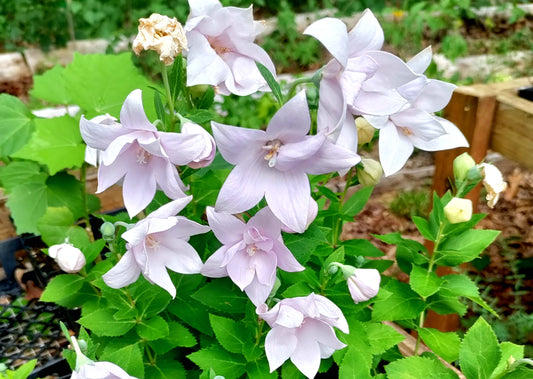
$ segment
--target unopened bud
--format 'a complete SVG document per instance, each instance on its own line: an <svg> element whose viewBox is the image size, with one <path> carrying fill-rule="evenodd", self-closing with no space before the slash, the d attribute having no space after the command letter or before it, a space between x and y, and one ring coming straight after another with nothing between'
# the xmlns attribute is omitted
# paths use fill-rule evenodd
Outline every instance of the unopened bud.
<svg viewBox="0 0 533 379"><path fill-rule="evenodd" d="M48 252L50 257L54 258L59 266L62 270L68 273L76 273L80 271L86 264L86 260L84 255L81 250L75 247L69 243L64 243L62 244L54 245L49 248Z"/></svg>
<svg viewBox="0 0 533 379"><path fill-rule="evenodd" d="M477 165L474 160L469 154L465 152L455 158L453 162L453 170L456 183L457 182L462 182L467 179L467 175L471 169Z"/></svg>
<svg viewBox="0 0 533 379"><path fill-rule="evenodd" d="M113 241L115 238L115 227L113 223L106 221L100 227L100 231L104 240L108 242Z"/></svg>
<svg viewBox="0 0 533 379"><path fill-rule="evenodd" d="M488 202L489 207L493 208L497 202L499 198L500 193L506 190L507 184L503 179L502 175L498 168L491 164L483 163L478 166L481 170L483 175L483 184L487 192L486 199Z"/></svg>
<svg viewBox="0 0 533 379"><path fill-rule="evenodd" d="M356 117L355 121L358 137L358 144L361 145L371 142L374 136L375 129L367 120L362 117Z"/></svg>
<svg viewBox="0 0 533 379"><path fill-rule="evenodd" d="M383 170L381 164L375 160L367 158L361 159L361 164L363 165L363 169L357 169L357 175L360 183L364 186L373 186L377 184L380 180L383 175Z"/></svg>
<svg viewBox="0 0 533 379"><path fill-rule="evenodd" d="M189 90L189 92L194 99L198 99L202 97L208 89L209 87L209 85L203 84L197 84L199 85L195 85L188 88Z"/></svg>
<svg viewBox="0 0 533 379"><path fill-rule="evenodd" d="M356 304L360 302L366 301L376 296L379 291L379 289L381 278L379 271L375 269L367 269L362 268L358 269L355 269L353 275L347 278L348 287L352 298Z"/></svg>
<svg viewBox="0 0 533 379"><path fill-rule="evenodd" d="M453 197L444 208L444 212L448 221L452 224L460 223L469 221L472 217L473 207L471 200L461 198Z"/></svg>

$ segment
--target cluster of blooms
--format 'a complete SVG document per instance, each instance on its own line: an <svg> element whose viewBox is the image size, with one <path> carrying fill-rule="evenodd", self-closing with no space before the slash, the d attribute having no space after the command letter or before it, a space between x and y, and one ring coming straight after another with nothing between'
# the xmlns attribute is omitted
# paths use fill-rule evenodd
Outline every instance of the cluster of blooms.
<svg viewBox="0 0 533 379"><path fill-rule="evenodd" d="M158 131L145 115L140 90L135 90L126 98L120 114L120 123L106 115L90 121L82 117L80 127L83 140L99 154L98 193L117 183L122 185L125 206L131 218L146 208L158 188L173 200L122 233L128 250L116 266L104 275L104 281L113 288L121 288L135 281L141 273L147 280L160 286L174 296L176 292L166 268L181 273L201 273L210 277L229 276L258 308L256 313L272 327L266 338L265 347L271 370L275 370L288 358L309 378L316 374L321 360L344 346L336 337L333 326L348 334L348 325L339 308L329 300L319 295L281 300L270 311L265 303L275 285L277 267L290 272L304 270L283 243L280 230L303 233L317 215L317 203L312 199L308 175L347 171L361 161L357 153L357 128L353 116L362 116L380 132L379 147L381 164L386 175L394 174L403 166L415 147L427 150L439 150L468 145L455 125L432 114L445 107L455 86L427 78L423 73L431 61L431 51L426 49L406 63L394 55L381 51L383 32L376 18L368 9L350 33L340 20L328 18L317 21L306 29L305 33L318 39L334 57L324 68L320 85L317 134L309 135L311 119L304 90L298 93L276 113L264 131L211 122L214 139L200 125L182 122L180 133ZM142 20L134 47L137 53L144 49L156 50L165 64L170 64L182 50L187 58L187 86L202 84L214 86L220 94L246 95L269 88L255 64L260 62L275 76L274 65L265 51L253 42L262 25L253 20L252 9L224 7L216 0L190 1L191 14L183 29L173 20L157 15ZM207 208L209 228L177 215L191 200L175 166L205 167L215 156L215 140L223 159L235 166L222 186L214 208ZM378 270L360 270L339 264L347 280L349 290L355 302L366 301L378 293L380 278ZM198 254L187 241L191 235L206 233L211 229L223 245L203 264ZM233 215L251 209L264 198L268 206L260 210L246 223Z"/></svg>

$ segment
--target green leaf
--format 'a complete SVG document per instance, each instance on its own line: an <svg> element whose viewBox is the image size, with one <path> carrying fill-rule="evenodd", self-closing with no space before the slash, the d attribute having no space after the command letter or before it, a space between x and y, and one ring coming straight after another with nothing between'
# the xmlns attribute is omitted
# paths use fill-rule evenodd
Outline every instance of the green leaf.
<svg viewBox="0 0 533 379"><path fill-rule="evenodd" d="M439 360L418 356L414 356L406 358L400 359L390 363L385 368L388 379L418 379L422 378L427 379L458 379L458 375L450 369L445 367Z"/></svg>
<svg viewBox="0 0 533 379"><path fill-rule="evenodd" d="M142 347L140 343L130 343L130 341L126 339L122 341L118 340L112 341L106 340L106 344L104 350L104 352L100 358L103 361L108 361L116 364L126 371L128 374L138 378L144 378L144 369Z"/></svg>
<svg viewBox="0 0 533 379"><path fill-rule="evenodd" d="M166 131L166 114L165 109L160 96L159 92L155 91L154 96L154 105L158 119L162 121L164 126Z"/></svg>
<svg viewBox="0 0 533 379"><path fill-rule="evenodd" d="M246 363L242 356L230 353L225 350L220 346L216 344L202 349L186 356L203 370L208 370L211 368L219 375L221 375L228 379L238 378L245 373Z"/></svg>
<svg viewBox="0 0 533 379"><path fill-rule="evenodd" d="M130 53L124 53L116 55L89 54L84 55L75 53L73 60L65 69L63 75L67 90L71 97L73 102L81 107L87 119L106 113L118 118L120 114L120 110L127 95L135 89L142 88L146 94L152 92L147 88L150 84L147 80L133 64ZM144 101L144 107L149 119L153 119L156 115L152 101Z"/></svg>
<svg viewBox="0 0 533 379"><path fill-rule="evenodd" d="M47 186L47 202L48 206L56 207L60 207L64 206L68 207L71 211L75 220L77 220L85 214L83 200L81 183L73 176L65 172L61 172L48 178L46 182Z"/></svg>
<svg viewBox="0 0 533 379"><path fill-rule="evenodd" d="M331 263L336 262L344 262L344 258L345 254L343 245L333 251L328 257L325 261L323 265L324 268L328 268ZM330 275L329 273L326 275Z"/></svg>
<svg viewBox="0 0 533 379"><path fill-rule="evenodd" d="M45 212L47 205L47 188L45 183L39 182L29 182L23 184L17 185L9 196L6 204L9 208L16 227L17 234L29 233L38 234L37 221Z"/></svg>
<svg viewBox="0 0 533 379"><path fill-rule="evenodd" d="M158 354L164 354L176 347L193 347L197 343L196 339L192 333L184 326L177 322L173 321L168 321L169 333L167 337L158 340L151 343L150 345L154 350Z"/></svg>
<svg viewBox="0 0 533 379"><path fill-rule="evenodd" d="M333 203L337 203L339 202L339 198L337 194L333 191L327 187L323 186L317 186L316 190L317 188L318 193L322 195L328 199Z"/></svg>
<svg viewBox="0 0 533 379"><path fill-rule="evenodd" d="M145 378L152 379L184 379L188 376L186 371L179 361L173 360L163 360L157 359L154 365L147 365L145 368Z"/></svg>
<svg viewBox="0 0 533 379"><path fill-rule="evenodd" d="M212 111L204 109L196 109L198 110L193 110L186 115L185 117L197 124L202 124L210 121L214 119L215 115Z"/></svg>
<svg viewBox="0 0 533 379"><path fill-rule="evenodd" d="M205 309L201 303L189 297L180 297L179 291L176 299L169 304L167 310L179 318L188 325L205 334L211 336L213 335L208 316L208 312L205 311Z"/></svg>
<svg viewBox="0 0 533 379"><path fill-rule="evenodd" d="M302 234L295 234L283 233L283 239L285 242L285 246L291 251L294 256L301 264L305 264L309 259L313 251L315 250L317 246L327 242L323 229L312 223L309 228Z"/></svg>
<svg viewBox="0 0 533 379"><path fill-rule="evenodd" d="M26 379L31 373L35 367L38 359L34 359L27 362L21 366L17 368L14 374L13 379Z"/></svg>
<svg viewBox="0 0 533 379"><path fill-rule="evenodd" d="M267 67L258 62L256 62L256 64L261 74L268 84L277 100L280 104L284 104L283 97L279 84L274 77Z"/></svg>
<svg viewBox="0 0 533 379"><path fill-rule="evenodd" d="M139 313L142 318L148 318L156 315L160 313L166 308L172 298L169 293L160 287L151 284L143 278L141 278L130 287L131 295L135 301L136 308L138 309Z"/></svg>
<svg viewBox="0 0 533 379"><path fill-rule="evenodd" d="M143 319L140 323L136 325L136 330L138 335L142 338L149 341L160 339L169 336L169 326L163 318L159 316L155 316L149 319Z"/></svg>
<svg viewBox="0 0 533 379"><path fill-rule="evenodd" d="M21 149L29 140L34 130L33 117L24 104L17 98L13 96L5 94L0 94L0 118L2 121L0 124L0 158L9 156Z"/></svg>
<svg viewBox="0 0 533 379"><path fill-rule="evenodd" d="M56 65L51 69L46 71L40 75L36 75L33 77L34 81L33 88L29 93L34 97L53 104L61 104L65 105L73 103L65 86L65 81L63 75L64 67L60 65Z"/></svg>
<svg viewBox="0 0 533 379"><path fill-rule="evenodd" d="M369 343L372 354L375 355L381 354L399 343L406 338L392 327L381 323L371 323L367 323L366 329L368 336Z"/></svg>
<svg viewBox="0 0 533 379"><path fill-rule="evenodd" d="M78 121L70 116L65 116L48 119L37 118L35 121L36 129L28 143L14 154L12 154L12 157L32 160L48 166L51 175L52 175L63 169L80 167L84 161L85 151L86 147L82 140L79 128Z"/></svg>
<svg viewBox="0 0 533 379"><path fill-rule="evenodd" d="M410 281L409 283L412 289L425 299L438 291L442 283L442 279L433 272L429 272L426 268L414 265L410 273Z"/></svg>
<svg viewBox="0 0 533 379"><path fill-rule="evenodd" d="M242 330L242 326L234 320L212 314L209 315L210 322L218 342L227 350L232 353L242 354L243 348L246 342Z"/></svg>
<svg viewBox="0 0 533 379"><path fill-rule="evenodd" d="M467 311L467 306L455 295L444 294L448 292L442 290L431 296L427 300L427 304L428 308L432 310L441 315L455 313L459 314L460 316L464 315Z"/></svg>
<svg viewBox="0 0 533 379"><path fill-rule="evenodd" d="M400 282L396 280L390 280L380 291L374 304L372 314L372 320L377 321L390 321L412 319L418 317L425 307L425 303L420 299L419 295L410 289L408 284Z"/></svg>
<svg viewBox="0 0 533 379"><path fill-rule="evenodd" d="M470 229L458 235L449 238L439 247L439 251L435 252L436 256L435 260L439 265L454 266L464 262L468 262L478 257L496 238L500 232L493 230L484 230Z"/></svg>
<svg viewBox="0 0 533 379"><path fill-rule="evenodd" d="M84 278L78 275L70 274L64 274L54 277L47 285L45 290L41 296L40 300L44 302L54 302L60 304L63 299L69 295L77 293L81 288L84 282Z"/></svg>
<svg viewBox="0 0 533 379"><path fill-rule="evenodd" d="M100 336L120 336L124 334L135 326L135 320L116 320L113 315L116 311L110 308L101 308L82 317L78 321L80 324Z"/></svg>
<svg viewBox="0 0 533 379"><path fill-rule="evenodd" d="M363 187L353 194L343 205L341 209L341 212L346 215L352 217L356 216L364 207L369 199L374 187L371 186L367 187Z"/></svg>
<svg viewBox="0 0 533 379"><path fill-rule="evenodd" d="M68 233L69 228L76 228L73 225L75 221L71 211L65 207L48 207L44 215L39 220L37 223L37 227L43 241L49 246L64 243Z"/></svg>
<svg viewBox="0 0 533 379"><path fill-rule="evenodd" d="M6 193L9 194L18 185L30 182L45 183L46 179L48 175L41 171L40 165L34 162L26 161L14 161L5 166L0 167L0 183Z"/></svg>
<svg viewBox="0 0 533 379"><path fill-rule="evenodd" d="M355 348L349 347L346 352L342 361L339 368L339 378L359 378L363 379L367 378L371 378L370 371L370 367L368 364L365 353L359 349Z"/></svg>
<svg viewBox="0 0 533 379"><path fill-rule="evenodd" d="M459 359L461 370L468 379L488 379L497 367L502 355L496 336L489 325L481 316L472 327L468 331L464 337L461 346L459 354Z"/></svg>
<svg viewBox="0 0 533 379"><path fill-rule="evenodd" d="M341 244L344 248L346 255L351 256L378 257L384 256L384 253L369 241L365 239L352 239L350 240L341 242Z"/></svg>
<svg viewBox="0 0 533 379"><path fill-rule="evenodd" d="M427 220L421 217L416 216L412 216L412 220L421 234L424 238L431 241L435 241L436 239L436 235L434 235L431 229Z"/></svg>
<svg viewBox="0 0 533 379"><path fill-rule="evenodd" d="M246 368L247 377L251 379L275 379L279 377L277 371L270 373L270 369L268 363L265 358L261 360L258 360L247 363Z"/></svg>
<svg viewBox="0 0 533 379"><path fill-rule="evenodd" d="M504 374L509 368L510 358L513 362L524 358L524 346L515 344L510 342L501 342L500 346L502 354L501 358L498 364L491 377L492 378L498 378Z"/></svg>
<svg viewBox="0 0 533 379"><path fill-rule="evenodd" d="M451 296L463 296L473 301L482 307L496 316L499 317L499 316L481 297L478 289L475 283L469 278L465 275L455 274L447 275L440 278L443 280L442 285L442 291L444 295Z"/></svg>
<svg viewBox="0 0 533 379"><path fill-rule="evenodd" d="M239 288L226 278L221 278L210 282L191 295L192 298L207 306L220 311L230 313L243 313L247 303L248 299Z"/></svg>
<svg viewBox="0 0 533 379"><path fill-rule="evenodd" d="M425 344L435 353L446 361L451 363L459 358L459 350L461 341L456 332L442 332L436 329L430 328L421 328L417 330Z"/></svg>

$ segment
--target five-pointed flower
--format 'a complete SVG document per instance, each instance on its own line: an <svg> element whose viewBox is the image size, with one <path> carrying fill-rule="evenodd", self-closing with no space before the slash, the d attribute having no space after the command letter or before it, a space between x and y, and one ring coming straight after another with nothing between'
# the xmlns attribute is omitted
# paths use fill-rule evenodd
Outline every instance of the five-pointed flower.
<svg viewBox="0 0 533 379"><path fill-rule="evenodd" d="M188 242L190 236L208 232L210 227L199 224L181 216L175 216L191 201L192 196L183 198L172 201L153 212L121 235L127 242L126 247L127 251L115 267L106 273L103 277L105 283L112 288L121 288L135 282L141 273L148 281L161 287L175 297L176 290L167 271L167 268L178 273L187 274L199 273L202 267L202 262L198 254Z"/></svg>
<svg viewBox="0 0 533 379"><path fill-rule="evenodd" d="M251 94L260 90L267 90L268 86L259 71L255 62L259 62L268 68L271 73L275 76L275 68L268 54L254 42L255 37L262 31L262 24L253 20L252 6L246 9L234 7L223 7L218 0L188 0L191 10L190 15L185 27L189 50L187 56L187 86L206 84L217 86L219 93L226 95L231 93L242 96Z"/></svg>
<svg viewBox="0 0 533 379"><path fill-rule="evenodd" d="M145 208L153 198L157 189L161 189L169 198L174 199L184 197L185 186L180 179L175 165L184 165L208 159L212 156L214 147L204 133L197 132L177 133L159 132L153 124L146 117L142 104L142 97L141 90L134 90L127 97L121 110L120 117L121 124L95 123L82 117L80 121L80 130L83 138L88 146L102 151L101 155L101 163L98 174L98 194L116 183L122 181L124 204L131 218Z"/></svg>
<svg viewBox="0 0 533 379"><path fill-rule="evenodd" d="M359 162L358 155L331 142L324 133L313 135L307 135L310 129L310 116L304 90L285 104L273 117L265 131L220 124L212 122L213 133L219 150L226 161L236 166L228 176L219 193L216 203L216 210L235 214L248 210L258 203L264 196L271 210L278 219L289 228L300 233L306 230L311 199L309 179L306 174L322 174L350 168Z"/></svg>
<svg viewBox="0 0 533 379"><path fill-rule="evenodd" d="M349 332L347 321L339 308L331 301L323 296L312 293L306 297L299 297L283 299L269 311L265 303L256 309L258 315L268 323L272 329L268 332L265 342L265 349L271 372L278 368L289 358L302 373L309 378L313 378L317 372L322 358L329 358L335 350L343 349L346 345L339 341L335 334L333 327L338 328L345 333Z"/></svg>
<svg viewBox="0 0 533 379"><path fill-rule="evenodd" d="M380 129L379 138L379 149L380 161L386 176L396 173L402 168L413 151L415 147L427 151L434 151L460 147L467 147L469 143L457 127L446 119L433 115L433 113L442 109L449 102L455 85L438 80L428 79L423 73L430 64L432 56L431 49L427 47L406 63L411 69L419 75L416 79L397 88L397 92L409 102L408 106L403 109L388 116L381 116L365 115L366 119L375 127Z"/></svg>
<svg viewBox="0 0 533 379"><path fill-rule="evenodd" d="M282 224L267 207L260 210L246 223L227 213L217 212L211 207L207 207L207 216L209 224L216 237L223 244L206 262L201 271L203 275L211 277L220 277L229 276L235 284L245 291L252 302L257 306L265 302L274 287L277 267L289 272L300 271L304 269L284 244L281 235Z"/></svg>

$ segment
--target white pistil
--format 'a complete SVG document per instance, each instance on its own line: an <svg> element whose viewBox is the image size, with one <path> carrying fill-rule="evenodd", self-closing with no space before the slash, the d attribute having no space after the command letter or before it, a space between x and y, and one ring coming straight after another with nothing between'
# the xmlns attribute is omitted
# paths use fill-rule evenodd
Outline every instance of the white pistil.
<svg viewBox="0 0 533 379"><path fill-rule="evenodd" d="M159 246L159 241L156 240L154 236L150 235L149 234L146 238L146 244L150 249L157 250Z"/></svg>
<svg viewBox="0 0 533 379"><path fill-rule="evenodd" d="M150 153L145 150L141 148L139 148L137 152L136 161L139 164L147 164L152 156Z"/></svg>
<svg viewBox="0 0 533 379"><path fill-rule="evenodd" d="M281 141L276 139L276 140L269 141L269 142L261 148L265 149L270 151L264 156L264 159L268 161L268 166L272 168L276 166L277 160L277 155L279 154L279 150L281 146Z"/></svg>
<svg viewBox="0 0 533 379"><path fill-rule="evenodd" d="M249 256L253 256L258 249L256 246L252 244L247 246L246 251Z"/></svg>

